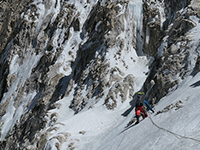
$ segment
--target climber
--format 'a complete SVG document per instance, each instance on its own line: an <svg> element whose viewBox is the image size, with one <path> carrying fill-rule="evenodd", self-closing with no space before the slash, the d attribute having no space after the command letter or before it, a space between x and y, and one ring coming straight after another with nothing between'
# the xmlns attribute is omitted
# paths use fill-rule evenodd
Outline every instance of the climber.
<svg viewBox="0 0 200 150"><path fill-rule="evenodd" d="M147 111L146 108L150 110L154 113L154 111L150 106L146 100L143 100L145 95L145 93L143 92L138 92L137 95L137 100L135 108L135 113L137 121L136 124L140 123L139 122L139 117L142 116L144 120L146 117L148 117ZM144 103L145 105L147 107L144 107Z"/></svg>

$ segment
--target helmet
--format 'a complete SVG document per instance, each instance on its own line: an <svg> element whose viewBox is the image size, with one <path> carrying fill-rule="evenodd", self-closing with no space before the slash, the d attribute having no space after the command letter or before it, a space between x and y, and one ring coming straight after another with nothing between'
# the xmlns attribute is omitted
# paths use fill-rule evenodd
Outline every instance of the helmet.
<svg viewBox="0 0 200 150"><path fill-rule="evenodd" d="M137 100L140 102L142 102L145 95L145 93L143 92L137 92Z"/></svg>
<svg viewBox="0 0 200 150"><path fill-rule="evenodd" d="M137 95L145 95L145 93L143 92L138 92Z"/></svg>

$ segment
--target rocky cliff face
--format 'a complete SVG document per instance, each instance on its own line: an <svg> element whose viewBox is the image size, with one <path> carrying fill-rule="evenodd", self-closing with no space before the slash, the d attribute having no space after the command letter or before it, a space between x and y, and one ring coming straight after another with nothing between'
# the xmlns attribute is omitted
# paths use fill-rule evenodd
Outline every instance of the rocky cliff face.
<svg viewBox="0 0 200 150"><path fill-rule="evenodd" d="M162 33L161 40L158 37L160 43L155 54L155 58L154 62L150 66L150 74L144 87L145 91L151 89L150 99L153 99L158 102L160 98L166 95L169 91L169 89L173 90L181 81L186 75L193 74L192 72L198 72L194 64L198 64L198 56L199 58L198 50L198 46L196 47L194 39L197 35L192 35L190 34L193 28L197 26L196 17L198 18L198 10L193 7L197 4L195 0L191 5L189 1L179 1L178 3L183 5L178 5L177 3L169 2L165 3L165 9L168 11L165 11L167 18L163 23L163 27L160 33ZM157 82L154 87L150 87L149 83L152 79ZM188 69L190 68L194 68L194 70ZM155 41L155 48L157 44Z"/></svg>
<svg viewBox="0 0 200 150"><path fill-rule="evenodd" d="M136 84L143 85L137 82L138 74L147 79L142 88L146 92L150 102L153 103L157 102L171 90L176 87L186 75L193 74L199 72L199 48L195 46L195 35L191 35L189 31L194 30L198 23L200 13L197 1L182 0L176 1L160 1L148 0L143 2L139 0L135 1L107 1L99 0L76 1L70 0L64 1L50 0L46 1L38 0L30 1L5 1L0 3L0 35L1 39L0 44L0 104L1 108L0 113L1 119L0 124L1 134L1 140L0 145L1 149L43 149L52 138L59 140L55 145L58 150L64 141L68 139L70 133L64 133L60 136L49 138L52 130L57 130L55 126L57 119L57 113L48 113L53 109L59 109L61 106L56 102L64 98L68 98L69 104L66 109L70 108L75 114L80 112L80 110L93 108L97 103L101 102L105 108L112 110L126 101L131 100L137 90ZM136 70L134 66L142 65L145 69L140 71ZM147 69L147 64L149 60L142 56L145 55L153 60ZM150 84L151 79L155 81L155 86Z"/></svg>

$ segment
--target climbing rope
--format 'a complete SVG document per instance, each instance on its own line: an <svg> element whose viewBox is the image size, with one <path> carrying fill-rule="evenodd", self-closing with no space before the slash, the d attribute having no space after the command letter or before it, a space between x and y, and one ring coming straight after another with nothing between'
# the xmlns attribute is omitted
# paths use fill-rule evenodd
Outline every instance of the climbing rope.
<svg viewBox="0 0 200 150"><path fill-rule="evenodd" d="M125 133L123 136L123 137L118 145L117 149L115 150L119 150L118 149L120 146L122 142L125 137Z"/></svg>
<svg viewBox="0 0 200 150"><path fill-rule="evenodd" d="M170 133L176 136L183 138L192 140L198 142L200 142L200 140L193 138L185 136L183 136L179 134L178 134L166 129L159 126L153 121L150 115L149 116L149 117L154 126L155 126L160 129Z"/></svg>

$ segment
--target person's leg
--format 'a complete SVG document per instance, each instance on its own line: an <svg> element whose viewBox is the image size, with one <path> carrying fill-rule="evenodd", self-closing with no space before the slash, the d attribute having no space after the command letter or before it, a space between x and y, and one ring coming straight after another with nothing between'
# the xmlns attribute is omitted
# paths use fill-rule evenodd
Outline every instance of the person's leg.
<svg viewBox="0 0 200 150"><path fill-rule="evenodd" d="M137 121L136 124L139 123L139 119L141 112L142 111L138 110L136 112L136 117Z"/></svg>
<svg viewBox="0 0 200 150"><path fill-rule="evenodd" d="M146 110L142 110L141 113L141 114L144 120L147 116L148 117L147 111Z"/></svg>
<svg viewBox="0 0 200 150"><path fill-rule="evenodd" d="M141 115L144 120L145 118L145 113L143 112L141 112Z"/></svg>

